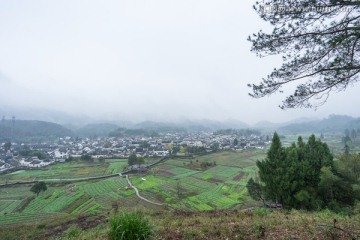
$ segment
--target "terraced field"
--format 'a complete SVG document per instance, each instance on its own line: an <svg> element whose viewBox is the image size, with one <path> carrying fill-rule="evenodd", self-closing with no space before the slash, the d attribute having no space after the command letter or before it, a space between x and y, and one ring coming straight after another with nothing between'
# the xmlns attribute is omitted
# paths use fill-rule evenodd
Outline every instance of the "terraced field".
<svg viewBox="0 0 360 240"><path fill-rule="evenodd" d="M128 165L127 160L116 160L110 159L112 160L106 160L106 162L110 164L107 171L110 174L118 173L123 171L126 166Z"/></svg>
<svg viewBox="0 0 360 240"><path fill-rule="evenodd" d="M78 178L96 176L101 176L107 174L108 164L95 162L96 163L88 162L70 162L68 163L60 163L54 164L42 169L26 170L21 170L4 175L0 175L0 183L10 182L25 181L29 181L37 179L43 179L58 178L62 179L69 178Z"/></svg>
<svg viewBox="0 0 360 240"><path fill-rule="evenodd" d="M264 151L254 150L250 150L242 152L224 152L197 157L193 159L170 159L156 166L147 173L140 175L136 174L130 176L131 181L139 190L142 196L154 202L161 203L168 207L197 210L225 209L234 207L240 204L251 204L245 186L248 179L256 175L256 160L264 157ZM4 188L0 188L0 225L18 223L26 221L35 221L70 214L92 213L108 211L117 206L121 208L152 208L157 209L161 207L143 201L137 198L133 189L129 189L125 178L119 176L106 179L78 182L48 183L48 190L41 193L37 196L29 191L32 185L22 185ZM93 163L79 162L52 165L47 168L39 170L19 171L0 176L0 183L36 179L63 178L76 178L90 176L99 176L121 172L128 163L123 160L111 159L101 163L97 162ZM206 168L202 168L201 163L213 163Z"/></svg>
<svg viewBox="0 0 360 240"><path fill-rule="evenodd" d="M147 181L146 185L152 185L149 182L157 182L154 187L147 187L146 190L149 197L153 199L161 199L171 207L192 209L199 210L222 209L233 207L239 204L249 204L251 201L247 195L246 184L250 177L255 177L257 169L255 165L256 161L265 157L265 150L249 150L241 152L224 152L197 157L193 159L175 159L169 160L158 166L157 174L151 177L145 176L146 180L136 179L134 183L140 190L143 183ZM216 164L206 169L200 168L203 162ZM164 183L160 183L163 179L167 179Z"/></svg>

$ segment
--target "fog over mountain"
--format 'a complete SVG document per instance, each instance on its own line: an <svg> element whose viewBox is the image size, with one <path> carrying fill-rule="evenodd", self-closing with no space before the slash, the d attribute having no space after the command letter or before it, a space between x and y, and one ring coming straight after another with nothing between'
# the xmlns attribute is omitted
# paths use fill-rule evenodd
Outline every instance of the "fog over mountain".
<svg viewBox="0 0 360 240"><path fill-rule="evenodd" d="M294 86L284 88L285 93L262 99L253 99L248 96L248 83L257 83L282 61L277 57L257 58L250 50L250 43L246 41L247 37L262 28L265 32L271 28L260 19L252 9L253 0L230 1L200 0L195 2L190 0L178 1L166 0L144 1L103 1L87 0L41 1L13 0L15 1L0 1L0 114L9 118L14 115L19 119L37 119L80 127L89 123L106 123L156 121L166 122L203 121L207 119L224 122L240 121L252 125L260 121L284 122L299 118L319 119L334 113L359 117L360 113L353 103L360 101L359 85L351 86L344 92L332 93L326 104L318 109L279 110L278 105Z"/></svg>
<svg viewBox="0 0 360 240"><path fill-rule="evenodd" d="M17 120L13 121L4 119L0 122L0 141L7 141L13 137L13 140L29 141L34 140L38 141L45 138L55 138L68 136L85 137L115 137L131 135L154 135L171 133L186 133L204 131L214 131L222 129L251 129L268 134L277 131L281 134L297 134L307 132L320 133L344 133L344 129L355 129L357 132L360 128L360 119L342 115L330 115L329 117L317 120L305 119L298 119L290 122L278 123L272 123L267 121L263 121L253 125L251 125L238 121L218 121L206 120L200 121L166 122L162 122L146 121L138 123L127 122L111 123L102 123L88 124L80 126L68 125L61 125L50 122L34 120Z"/></svg>

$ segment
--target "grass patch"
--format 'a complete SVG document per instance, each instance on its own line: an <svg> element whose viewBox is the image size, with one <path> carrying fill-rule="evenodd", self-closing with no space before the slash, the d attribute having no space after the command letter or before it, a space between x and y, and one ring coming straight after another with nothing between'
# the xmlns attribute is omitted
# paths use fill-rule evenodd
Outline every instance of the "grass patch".
<svg viewBox="0 0 360 240"><path fill-rule="evenodd" d="M128 213L126 212L121 212L114 216L110 221L110 225L109 238L113 240L144 240L149 239L152 233L153 228L148 219L144 217L142 213L138 211Z"/></svg>

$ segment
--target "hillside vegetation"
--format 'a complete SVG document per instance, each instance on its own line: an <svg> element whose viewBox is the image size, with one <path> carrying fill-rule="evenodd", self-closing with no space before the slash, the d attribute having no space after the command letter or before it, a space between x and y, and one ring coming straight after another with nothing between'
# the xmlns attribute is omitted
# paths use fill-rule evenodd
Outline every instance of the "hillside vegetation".
<svg viewBox="0 0 360 240"><path fill-rule="evenodd" d="M288 133L295 134L307 132L314 133L327 133L342 132L346 129L360 129L360 118L356 118L348 116L336 115L330 115L329 117L321 120L290 124L282 127L279 127L278 130L281 133Z"/></svg>
<svg viewBox="0 0 360 240"><path fill-rule="evenodd" d="M75 130L75 131L78 136L85 137L107 137L109 134L111 132L118 128L119 126L115 124L105 123L101 123L99 124L89 124L84 126L80 128Z"/></svg>
<svg viewBox="0 0 360 240"><path fill-rule="evenodd" d="M314 135L310 136L306 143L300 136L297 142L287 147L283 147L278 134L275 132L265 160L256 162L259 170L259 181L257 182L251 178L248 182L247 187L250 194L255 200L262 200L265 206L265 201L276 203L287 209L295 209L318 210L327 208L336 211L347 211L351 212L352 208L360 198L360 155L356 154L350 155L348 152L341 156L339 160L335 162L334 157L326 143L316 139Z"/></svg>
<svg viewBox="0 0 360 240"><path fill-rule="evenodd" d="M153 227L153 232L150 239L167 239L171 240L186 239L208 239L212 240L227 239L312 239L316 240L331 239L360 239L360 214L349 217L333 213L327 210L320 212L284 211L280 211L265 209L255 209L251 211L228 210L218 211L199 211L195 212L173 211L144 211L143 213ZM4 226L0 226L0 235L3 240L12 240L16 234L16 239L56 239L60 240L71 239L109 239L110 225L108 221L112 218L113 212L108 215L84 215L70 218L66 217L59 219L48 219L35 224Z"/></svg>

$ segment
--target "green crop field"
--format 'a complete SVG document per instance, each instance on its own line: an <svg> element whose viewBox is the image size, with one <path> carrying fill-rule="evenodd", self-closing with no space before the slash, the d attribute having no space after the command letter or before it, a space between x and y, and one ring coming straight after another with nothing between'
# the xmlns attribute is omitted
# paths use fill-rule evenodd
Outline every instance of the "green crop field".
<svg viewBox="0 0 360 240"><path fill-rule="evenodd" d="M126 160L117 160L112 159L110 160L106 160L107 163L109 163L108 172L110 174L118 173L123 171L126 166L128 165L128 161Z"/></svg>
<svg viewBox="0 0 360 240"><path fill-rule="evenodd" d="M206 210L231 208L240 205L249 205L254 204L247 195L246 183L250 177L255 177L257 170L255 165L256 161L265 157L265 150L247 150L240 152L222 152L196 157L192 159L170 159L159 164L146 173L129 175L131 182L139 189L140 195L151 201L175 208L198 210ZM31 185L20 185L0 188L0 225L19 223L25 221L39 221L46 218L54 218L68 214L92 213L109 211L116 205L122 208L150 208L154 209L163 208L139 199L135 194L134 190L129 187L125 178L118 176L106 179L71 182L47 182L48 188L45 192L41 192L38 196L30 191ZM67 178L73 179L94 176L101 176L121 172L127 165L127 161L123 159L108 159L103 162L74 162L54 164L43 169L31 170L22 170L6 174L0 175L0 183L33 180ZM206 168L202 167L201 163L211 163Z"/></svg>
<svg viewBox="0 0 360 240"><path fill-rule="evenodd" d="M11 182L24 181L28 181L40 179L49 179L53 178L57 179L74 178L79 178L95 176L101 176L107 174L108 164L97 163L85 162L70 162L68 163L57 163L41 169L27 170L21 170L4 175L0 175L0 183Z"/></svg>
<svg viewBox="0 0 360 240"><path fill-rule="evenodd" d="M201 156L196 158L195 160L207 162L216 162L217 165L219 165L241 167L253 166L258 159L262 159L265 157L265 153L267 153L263 150L243 150L245 151L235 152L227 151L218 153Z"/></svg>
<svg viewBox="0 0 360 240"><path fill-rule="evenodd" d="M91 183L87 183L83 184L83 188L86 193L91 196L94 196L101 195L105 193L114 192L121 192L127 184L125 179L123 178L114 178L116 179L111 178L113 179L108 179Z"/></svg>
<svg viewBox="0 0 360 240"><path fill-rule="evenodd" d="M199 171L180 167L173 167L168 171L176 176L170 177L173 179L181 179L185 177L186 177L199 173Z"/></svg>

